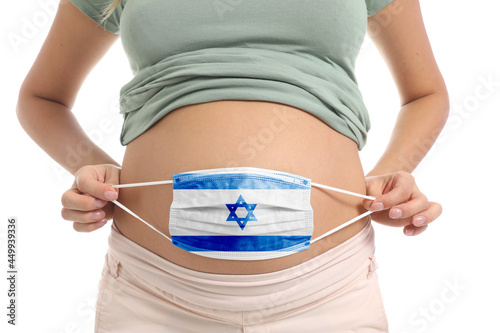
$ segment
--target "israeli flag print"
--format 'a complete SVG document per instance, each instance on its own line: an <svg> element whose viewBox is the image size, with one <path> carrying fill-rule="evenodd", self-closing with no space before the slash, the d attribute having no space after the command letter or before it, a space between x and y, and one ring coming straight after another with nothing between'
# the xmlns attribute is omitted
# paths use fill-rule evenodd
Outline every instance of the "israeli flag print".
<svg viewBox="0 0 500 333"><path fill-rule="evenodd" d="M279 171L249 167L235 167L193 171L173 175L173 200L170 210L169 229L173 244L187 251L208 257L238 260L260 260L286 256L309 248L313 229L313 211L310 203L311 179Z"/></svg>

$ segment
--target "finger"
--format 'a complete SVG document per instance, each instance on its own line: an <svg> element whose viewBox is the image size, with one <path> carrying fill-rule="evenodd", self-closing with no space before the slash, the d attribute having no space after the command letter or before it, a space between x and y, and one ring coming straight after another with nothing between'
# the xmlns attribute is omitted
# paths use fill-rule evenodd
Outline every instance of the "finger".
<svg viewBox="0 0 500 333"><path fill-rule="evenodd" d="M377 197L372 203L369 210L377 211L389 208L404 202L408 201L412 195L419 194L418 189L416 189L415 183L414 179L412 175L407 173L401 173L395 178L393 182L392 189L388 192ZM417 191L417 193L413 192Z"/></svg>
<svg viewBox="0 0 500 333"><path fill-rule="evenodd" d="M428 226L426 225L419 227L409 224L410 225L405 226L403 230L404 234L408 236L416 236L422 233L426 230Z"/></svg>
<svg viewBox="0 0 500 333"><path fill-rule="evenodd" d="M118 199L118 190L109 184L106 184L99 180L99 176L94 168L82 168L75 178L77 189L83 193L86 193L99 199L110 201Z"/></svg>
<svg viewBox="0 0 500 333"><path fill-rule="evenodd" d="M442 206L439 204L435 202L430 202L429 208L426 210L418 213L417 215L413 216L412 223L414 226L418 227L425 226L430 223L436 219L441 215L442 211Z"/></svg>
<svg viewBox="0 0 500 333"><path fill-rule="evenodd" d="M363 199L362 203L365 209L368 210L372 210L371 207L372 203L373 205L374 200L367 199Z"/></svg>
<svg viewBox="0 0 500 333"><path fill-rule="evenodd" d="M412 196L411 200L405 203L394 206L390 209L388 213L390 218L397 219L401 219L411 217L424 211L429 208L430 204L427 198L424 194L421 193L415 196Z"/></svg>
<svg viewBox="0 0 500 333"><path fill-rule="evenodd" d="M77 222L84 223L89 223L96 222L100 221L106 217L106 213L100 209L92 211L85 212L63 208L61 211L61 215L64 220Z"/></svg>
<svg viewBox="0 0 500 333"><path fill-rule="evenodd" d="M87 211L95 210L96 209L101 208L107 204L107 201L95 198L89 195L80 193L77 189L72 189L65 191L61 199L61 203L64 208L72 210Z"/></svg>
<svg viewBox="0 0 500 333"><path fill-rule="evenodd" d="M100 221L92 223L84 223L74 222L73 225L74 230L78 232L91 232L96 230L100 228L106 224L108 220L104 219Z"/></svg>

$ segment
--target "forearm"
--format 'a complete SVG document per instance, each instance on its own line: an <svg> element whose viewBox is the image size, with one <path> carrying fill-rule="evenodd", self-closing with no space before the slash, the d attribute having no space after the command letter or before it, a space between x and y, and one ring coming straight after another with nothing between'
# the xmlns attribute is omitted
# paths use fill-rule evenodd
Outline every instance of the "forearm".
<svg viewBox="0 0 500 333"><path fill-rule="evenodd" d="M413 172L418 165L426 155L438 137L446 122L449 110L449 103L446 91L439 93L434 93L415 100L403 106L400 111L393 131L386 149L374 168L366 176L371 176L391 173L399 171Z"/></svg>
<svg viewBox="0 0 500 333"><path fill-rule="evenodd" d="M64 168L72 174L85 165L100 164L107 164L120 165L101 149L87 136L69 108L56 102L30 95L25 94L20 96L17 106L17 114L20 124L30 137L51 157Z"/></svg>

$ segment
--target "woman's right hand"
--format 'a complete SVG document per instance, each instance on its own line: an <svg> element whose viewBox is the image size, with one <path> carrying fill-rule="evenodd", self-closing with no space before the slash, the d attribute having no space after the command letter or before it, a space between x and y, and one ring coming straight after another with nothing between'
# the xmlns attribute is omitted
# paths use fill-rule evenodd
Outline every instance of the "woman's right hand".
<svg viewBox="0 0 500 333"><path fill-rule="evenodd" d="M100 165L88 165L81 168L75 173L75 180L71 188L62 195L61 202L63 206L61 213L62 218L69 221L73 221L73 228L79 232L90 232L98 229L105 225L107 221L113 217L114 205L111 201L118 199L118 190L108 184L118 185L119 181L121 168L111 164L102 164Z"/></svg>

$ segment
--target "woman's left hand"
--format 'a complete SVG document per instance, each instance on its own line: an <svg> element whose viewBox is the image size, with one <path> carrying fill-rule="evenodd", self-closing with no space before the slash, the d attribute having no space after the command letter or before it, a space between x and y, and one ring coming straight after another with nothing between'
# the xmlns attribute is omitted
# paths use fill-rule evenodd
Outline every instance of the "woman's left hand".
<svg viewBox="0 0 500 333"><path fill-rule="evenodd" d="M366 209L376 211L370 215L374 221L385 225L397 227L404 227L403 231L407 235L417 235L425 231L427 225L439 217L442 211L442 206L438 203L428 201L427 197L419 190L412 175L408 172L400 171L395 173L365 177L366 183L367 195L375 197L376 200L363 199L363 204Z"/></svg>

